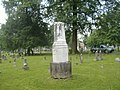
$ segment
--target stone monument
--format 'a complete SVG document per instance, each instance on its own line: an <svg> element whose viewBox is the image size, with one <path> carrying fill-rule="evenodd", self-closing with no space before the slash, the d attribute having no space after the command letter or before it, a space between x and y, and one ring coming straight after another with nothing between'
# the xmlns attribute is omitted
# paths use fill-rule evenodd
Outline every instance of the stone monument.
<svg viewBox="0 0 120 90"><path fill-rule="evenodd" d="M60 22L55 22L54 25L54 41L52 49L53 59L51 64L50 65L50 72L52 77L55 78L60 78L58 79L63 78L67 78L71 77L71 72L72 74L71 69L71 63L72 62L68 61L68 47L67 45L65 36L64 23Z"/></svg>

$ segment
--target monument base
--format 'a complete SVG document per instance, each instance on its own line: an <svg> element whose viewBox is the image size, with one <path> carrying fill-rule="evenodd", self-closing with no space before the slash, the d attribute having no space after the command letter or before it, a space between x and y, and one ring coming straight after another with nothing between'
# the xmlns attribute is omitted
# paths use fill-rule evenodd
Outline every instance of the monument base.
<svg viewBox="0 0 120 90"><path fill-rule="evenodd" d="M56 79L61 79L70 78L72 76L71 63L72 62L68 62L56 63L52 63L54 62L50 63L50 72L52 77Z"/></svg>

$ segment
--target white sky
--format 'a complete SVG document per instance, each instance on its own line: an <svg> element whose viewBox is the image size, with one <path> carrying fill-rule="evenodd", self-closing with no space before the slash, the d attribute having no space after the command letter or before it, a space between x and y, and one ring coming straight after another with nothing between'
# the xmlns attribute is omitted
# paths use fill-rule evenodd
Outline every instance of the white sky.
<svg viewBox="0 0 120 90"><path fill-rule="evenodd" d="M5 13L5 9L3 7L2 0L0 0L0 27L1 25L1 24L5 24L6 23L7 15Z"/></svg>

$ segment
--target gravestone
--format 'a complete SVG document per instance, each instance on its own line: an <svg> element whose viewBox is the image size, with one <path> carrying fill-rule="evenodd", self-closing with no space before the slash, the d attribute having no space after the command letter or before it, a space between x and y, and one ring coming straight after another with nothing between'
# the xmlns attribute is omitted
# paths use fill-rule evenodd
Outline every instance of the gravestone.
<svg viewBox="0 0 120 90"><path fill-rule="evenodd" d="M81 53L80 55L80 64L84 63L83 62L83 57Z"/></svg>
<svg viewBox="0 0 120 90"><path fill-rule="evenodd" d="M16 66L16 58L14 58L13 61L13 65Z"/></svg>
<svg viewBox="0 0 120 90"><path fill-rule="evenodd" d="M98 61L99 60L99 56L98 49L95 53L95 60Z"/></svg>
<svg viewBox="0 0 120 90"><path fill-rule="evenodd" d="M115 58L116 63L117 62L120 62L120 58Z"/></svg>
<svg viewBox="0 0 120 90"><path fill-rule="evenodd" d="M95 53L95 59L96 61L103 60L102 55L101 49L99 52L98 49Z"/></svg>
<svg viewBox="0 0 120 90"><path fill-rule="evenodd" d="M24 60L24 56L22 54L21 56L21 60Z"/></svg>
<svg viewBox="0 0 120 90"><path fill-rule="evenodd" d="M25 70L29 70L28 64L26 59L24 59L23 66L24 71Z"/></svg>
<svg viewBox="0 0 120 90"><path fill-rule="evenodd" d="M16 57L17 59L20 58L19 54L17 52Z"/></svg>
<svg viewBox="0 0 120 90"><path fill-rule="evenodd" d="M99 52L99 60L103 60L102 53L101 49Z"/></svg>
<svg viewBox="0 0 120 90"><path fill-rule="evenodd" d="M4 58L2 59L7 60L7 58L4 54Z"/></svg>
<svg viewBox="0 0 120 90"><path fill-rule="evenodd" d="M71 77L71 63L72 62L68 61L68 48L65 37L64 23L60 22L55 22L54 25L54 41L52 49L52 53L53 59L51 64L50 62L50 72L52 77L55 78L59 78L57 79L63 78L67 78Z"/></svg>

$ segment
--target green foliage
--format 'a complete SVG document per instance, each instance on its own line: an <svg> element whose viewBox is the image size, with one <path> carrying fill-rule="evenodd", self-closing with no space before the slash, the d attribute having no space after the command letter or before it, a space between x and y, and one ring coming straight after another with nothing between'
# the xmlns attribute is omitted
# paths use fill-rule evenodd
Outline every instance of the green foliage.
<svg viewBox="0 0 120 90"><path fill-rule="evenodd" d="M4 29L5 37L6 42L7 42L5 46L10 49L23 48L28 48L28 47L32 48L38 46L49 46L51 45L53 36L52 35L50 29L48 31L48 22L60 21L65 23L66 33L67 42L69 43L73 42L72 43L71 47L73 52L77 53L77 34L78 30L81 34L85 35L89 32L93 32L93 27L96 27L98 30L97 35L101 37L105 36L107 31L107 39L106 37L104 41L103 39L97 41L106 43L110 42L113 43L118 42L120 41L117 37L120 35L118 34L110 34L113 32L118 33L115 31L119 29L119 24L116 28L116 24L119 23L119 5L119 0L69 0L46 0L46 2L42 3L41 4L42 0L3 0L4 6L8 15L8 19L5 28L1 28ZM112 20L110 19L113 18Z"/></svg>
<svg viewBox="0 0 120 90"><path fill-rule="evenodd" d="M66 24L69 35L71 35L68 39L72 38L72 51L76 53L77 51L77 32L79 31L81 34L86 35L86 32L92 32L92 27L96 25L97 21L97 18L101 15L107 12L108 11L113 9L113 5L114 7L118 1L116 0L101 0L103 1L99 0L48 0L49 4L47 7L47 11L48 17L53 17L54 21L61 21L66 23L64 24Z"/></svg>
<svg viewBox="0 0 120 90"><path fill-rule="evenodd" d="M113 45L118 44L119 46L120 42L120 24L119 26L120 22L120 15L119 17L120 11L120 3L117 3L115 7L114 5L114 8L110 11L105 14L101 15L98 19L98 23L96 24L98 24L98 28L95 30L93 32L90 36L89 38L88 36L87 42L89 46L90 44L90 46L95 43L96 44L102 44L100 43L108 44L106 43Z"/></svg>
<svg viewBox="0 0 120 90"><path fill-rule="evenodd" d="M8 18L4 28L1 29L5 32L6 40L5 38L7 46L5 47L8 49L12 49L14 50L20 48L29 48L27 47L33 48L39 46L48 46L48 42L50 31L48 31L48 27L47 23L43 22L43 14L41 13L40 6L40 0L29 0L25 1L21 0L8 0L3 2L6 10L7 15L8 13Z"/></svg>
<svg viewBox="0 0 120 90"><path fill-rule="evenodd" d="M24 57L27 58L29 69L31 70L25 71L22 69L23 63L23 61L21 60L16 60L16 66L15 68L13 64L13 60L11 58L7 60L0 63L0 89L3 90L111 90L119 90L120 86L119 84L120 82L120 76L119 78L120 72L120 64L119 62L115 62L114 59L117 57L119 57L119 55L109 54L111 55L104 55L104 60L100 61L94 61L94 59L95 55L92 54L91 56L85 55L83 55L84 59L83 64L79 64L79 58L76 58L76 56L77 55L72 56L74 55L71 56L73 61L72 62L72 77L69 79L55 79L51 78L50 71L49 73L49 68L52 57L51 55L36 56ZM47 60L44 60L44 57L46 56ZM9 61L10 60L12 61L10 64ZM77 56L77 57L79 57L79 55ZM78 65L75 64L78 63Z"/></svg>

